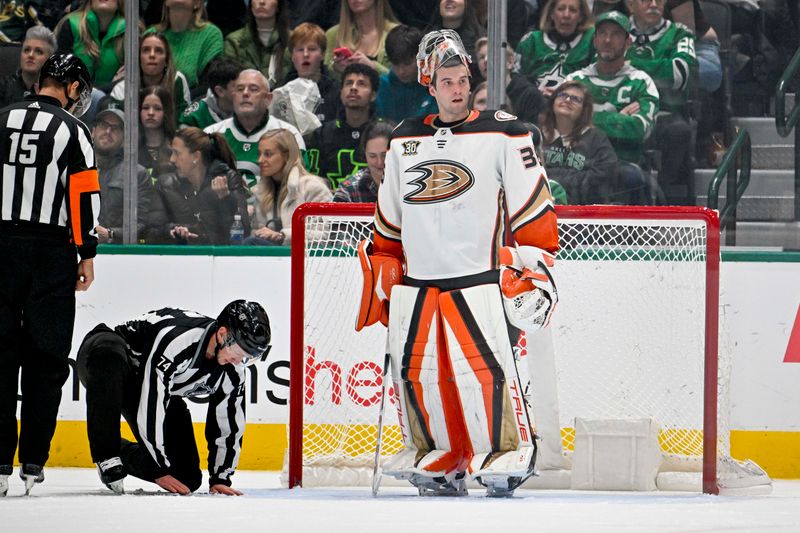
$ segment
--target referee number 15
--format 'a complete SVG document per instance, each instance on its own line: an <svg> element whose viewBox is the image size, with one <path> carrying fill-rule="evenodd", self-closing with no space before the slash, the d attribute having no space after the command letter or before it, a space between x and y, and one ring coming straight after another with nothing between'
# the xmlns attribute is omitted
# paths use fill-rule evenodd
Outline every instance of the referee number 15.
<svg viewBox="0 0 800 533"><path fill-rule="evenodd" d="M37 154L37 147L36 143L41 135L37 133L27 133L23 134L19 132L14 132L9 136L11 140L9 159L9 163L16 163L28 165L35 163Z"/></svg>

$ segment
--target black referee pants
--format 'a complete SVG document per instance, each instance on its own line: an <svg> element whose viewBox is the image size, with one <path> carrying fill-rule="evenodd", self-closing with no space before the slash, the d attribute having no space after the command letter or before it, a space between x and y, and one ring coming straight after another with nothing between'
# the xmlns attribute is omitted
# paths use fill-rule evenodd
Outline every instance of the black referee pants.
<svg viewBox="0 0 800 533"><path fill-rule="evenodd" d="M11 465L19 443L19 462L45 466L55 428L62 388L69 375L68 357L71 345L75 313L75 287L77 275L77 258L75 246L69 243L66 233L19 233L5 224L0 230L0 465ZM21 393L19 440L16 414L19 382Z"/></svg>
<svg viewBox="0 0 800 533"><path fill-rule="evenodd" d="M193 492L200 487L202 480L198 450L194 435L190 412L181 397L170 397L166 410L166 420L155 420L156 425L164 425L165 452L170 464L169 472L161 470L142 442L137 423L137 417L141 393L141 377L131 368L124 339L102 324L88 333L77 354L77 370L80 381L86 387L87 427L92 462L99 462L115 456L120 456L128 474L150 482L168 473L186 485ZM121 438L120 427L120 414L126 419L138 442L130 442Z"/></svg>

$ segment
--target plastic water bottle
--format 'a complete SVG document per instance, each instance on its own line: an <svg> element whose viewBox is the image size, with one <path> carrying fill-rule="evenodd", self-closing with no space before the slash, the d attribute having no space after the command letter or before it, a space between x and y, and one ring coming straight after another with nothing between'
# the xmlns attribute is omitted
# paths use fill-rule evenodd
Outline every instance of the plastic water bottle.
<svg viewBox="0 0 800 533"><path fill-rule="evenodd" d="M244 228L241 219L241 215L237 213L234 217L234 220L231 226L230 231L230 245L242 245L244 237Z"/></svg>

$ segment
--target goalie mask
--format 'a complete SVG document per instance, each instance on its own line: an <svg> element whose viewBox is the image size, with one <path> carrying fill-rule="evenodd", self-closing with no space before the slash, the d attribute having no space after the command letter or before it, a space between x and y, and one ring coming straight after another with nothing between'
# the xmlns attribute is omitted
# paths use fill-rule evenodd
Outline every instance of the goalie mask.
<svg viewBox="0 0 800 533"><path fill-rule="evenodd" d="M464 46L458 34L452 30L438 30L426 34L420 43L417 55L418 77L419 83L424 86L431 85L435 72L449 60L456 58L466 67L471 63L471 59Z"/></svg>

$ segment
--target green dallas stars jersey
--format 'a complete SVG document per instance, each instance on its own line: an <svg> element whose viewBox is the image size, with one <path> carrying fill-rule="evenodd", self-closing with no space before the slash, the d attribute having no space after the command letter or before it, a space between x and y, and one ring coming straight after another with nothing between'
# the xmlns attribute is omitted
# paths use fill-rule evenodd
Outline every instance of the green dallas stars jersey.
<svg viewBox="0 0 800 533"><path fill-rule="evenodd" d="M531 32L522 40L517 48L517 52L520 62L520 72L525 75L536 78L539 89L554 88L560 84L568 74L585 67L591 63L594 53L592 42L594 27L581 34L577 35L571 42L558 45L549 35L540 31Z"/></svg>
<svg viewBox="0 0 800 533"><path fill-rule="evenodd" d="M247 182L248 187L252 188L257 182L260 174L258 162L258 142L262 135L268 131L283 128L291 132L294 135L302 154L305 150L305 144L298 130L292 124L271 116L252 132L246 133L235 116L204 128L205 133L221 132L229 144L236 160L237 169Z"/></svg>
<svg viewBox="0 0 800 533"><path fill-rule="evenodd" d="M584 84L592 95L594 102L593 124L607 135L620 159L639 164L642 158L644 142L652 130L656 114L659 109L659 95L653 80L644 72L634 68L628 62L613 76L602 76L597 70L595 64L569 75L567 79L579 81ZM629 115L618 112L634 102L638 102L640 108L636 113Z"/></svg>
<svg viewBox="0 0 800 533"><path fill-rule="evenodd" d="M627 58L633 67L644 71L653 79L660 94L660 110L673 112L682 110L686 102L691 68L696 61L694 45L695 37L692 31L686 26L665 19L662 26L651 35L644 35L637 28L631 19L633 44L627 52Z"/></svg>
<svg viewBox="0 0 800 533"><path fill-rule="evenodd" d="M218 107L214 97L209 90L205 97L188 105L179 118L179 124L182 126L191 126L203 129L225 119Z"/></svg>

